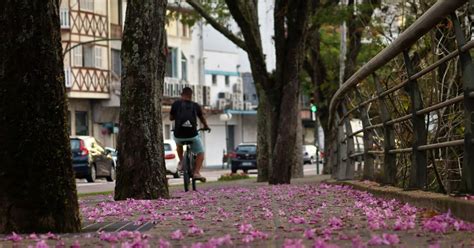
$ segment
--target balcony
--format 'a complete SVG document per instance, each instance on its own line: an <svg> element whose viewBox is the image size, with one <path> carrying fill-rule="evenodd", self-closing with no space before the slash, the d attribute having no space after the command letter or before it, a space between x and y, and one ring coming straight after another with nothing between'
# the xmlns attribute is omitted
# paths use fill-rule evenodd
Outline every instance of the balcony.
<svg viewBox="0 0 474 248"><path fill-rule="evenodd" d="M66 71L66 86L68 90L68 96L72 98L78 98L101 99L106 99L110 98L109 90L110 82L109 71L107 70L93 68L79 67L73 67Z"/></svg>

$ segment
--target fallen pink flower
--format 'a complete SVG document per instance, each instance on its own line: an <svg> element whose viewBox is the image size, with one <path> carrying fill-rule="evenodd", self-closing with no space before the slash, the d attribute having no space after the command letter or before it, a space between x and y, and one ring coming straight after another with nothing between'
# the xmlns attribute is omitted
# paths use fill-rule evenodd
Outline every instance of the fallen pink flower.
<svg viewBox="0 0 474 248"><path fill-rule="evenodd" d="M166 240L162 239L160 239L159 242L159 248L170 248L171 246L170 242ZM135 248L134 246L133 248Z"/></svg>
<svg viewBox="0 0 474 248"><path fill-rule="evenodd" d="M285 248L304 248L303 240L299 239L285 239L283 246Z"/></svg>
<svg viewBox="0 0 474 248"><path fill-rule="evenodd" d="M231 239L231 235L229 234L226 235L222 237L216 238L211 238L208 242L209 245L214 246L221 246L225 245L229 246L233 244Z"/></svg>
<svg viewBox="0 0 474 248"><path fill-rule="evenodd" d="M48 244L44 241L46 240L41 240L37 242L35 246L35 248L49 248Z"/></svg>
<svg viewBox="0 0 474 248"><path fill-rule="evenodd" d="M250 235L255 238L262 239L268 239L269 235L263 232L257 230L255 231L251 230L253 231L250 231Z"/></svg>
<svg viewBox="0 0 474 248"><path fill-rule="evenodd" d="M334 217L332 217L329 221L329 226L335 230L340 229L343 225L343 223L341 219Z"/></svg>
<svg viewBox="0 0 474 248"><path fill-rule="evenodd" d="M171 239L174 240L180 240L184 238L184 236L180 229L177 230L171 233Z"/></svg>
<svg viewBox="0 0 474 248"><path fill-rule="evenodd" d="M242 238L242 242L244 243L248 243L253 242L255 238L251 235L246 235Z"/></svg>
<svg viewBox="0 0 474 248"><path fill-rule="evenodd" d="M79 241L77 240L75 240L73 244L72 243L71 248L80 248L81 247Z"/></svg>
<svg viewBox="0 0 474 248"><path fill-rule="evenodd" d="M250 224L241 224L239 227L239 233L243 234L245 233L249 233L252 229L253 231L253 226Z"/></svg>
<svg viewBox="0 0 474 248"><path fill-rule="evenodd" d="M116 234L110 233L100 233L99 238L101 240L106 241L111 243L115 243L119 241L119 239Z"/></svg>
<svg viewBox="0 0 474 248"><path fill-rule="evenodd" d="M187 214L182 218L182 220L191 221L189 220L194 220L194 216L189 214Z"/></svg>
<svg viewBox="0 0 474 248"><path fill-rule="evenodd" d="M307 229L306 231L305 229L304 236L307 239L314 239L315 237L315 229Z"/></svg>
<svg viewBox="0 0 474 248"><path fill-rule="evenodd" d="M386 233L382 234L382 237L386 244L390 245L394 245L400 243L400 240L397 234L384 234Z"/></svg>
<svg viewBox="0 0 474 248"><path fill-rule="evenodd" d="M12 234L6 237L6 240L9 241L18 242L24 239L19 235L14 232L12 232Z"/></svg>
<svg viewBox="0 0 474 248"><path fill-rule="evenodd" d="M200 235L204 233L203 229L196 227L192 226L194 227L192 227L189 229L188 230L188 234L193 235Z"/></svg>

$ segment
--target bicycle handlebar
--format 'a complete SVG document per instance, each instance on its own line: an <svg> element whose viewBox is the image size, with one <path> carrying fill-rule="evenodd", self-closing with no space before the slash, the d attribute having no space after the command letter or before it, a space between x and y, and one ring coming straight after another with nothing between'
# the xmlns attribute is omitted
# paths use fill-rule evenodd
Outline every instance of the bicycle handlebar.
<svg viewBox="0 0 474 248"><path fill-rule="evenodd" d="M211 129L209 128L201 128L196 131L201 132L202 131L203 132L207 131L209 134L211 131ZM176 130L173 129L170 131L174 132Z"/></svg>

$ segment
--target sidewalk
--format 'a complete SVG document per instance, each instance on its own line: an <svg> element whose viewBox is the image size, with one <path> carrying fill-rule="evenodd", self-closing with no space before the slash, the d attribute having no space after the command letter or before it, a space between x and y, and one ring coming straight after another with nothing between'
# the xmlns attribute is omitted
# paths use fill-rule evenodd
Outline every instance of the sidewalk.
<svg viewBox="0 0 474 248"><path fill-rule="evenodd" d="M322 176L315 176L302 179L293 180L291 185L270 186L264 183L256 183L254 179L220 183L198 184L199 191L184 193L180 187L171 187L172 198L167 200L114 202L111 196L89 196L80 199L85 234L76 234L32 236L24 235L10 235L0 243L0 247L10 247L15 244L19 247L33 246L39 247L43 245L68 247L75 244L81 247L211 247L358 247L392 245L400 247L438 247L457 246L474 247L474 233L473 225L453 218L450 214L438 214L432 211L423 210L401 202L376 198L368 193L351 189L345 186L321 184L328 177Z"/></svg>

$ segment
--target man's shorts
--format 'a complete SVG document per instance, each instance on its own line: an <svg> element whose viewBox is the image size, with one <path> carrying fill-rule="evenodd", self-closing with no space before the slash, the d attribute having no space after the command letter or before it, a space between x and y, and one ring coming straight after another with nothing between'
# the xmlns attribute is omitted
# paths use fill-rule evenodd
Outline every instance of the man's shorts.
<svg viewBox="0 0 474 248"><path fill-rule="evenodd" d="M194 142L190 145L191 147L191 151L195 154L204 153L204 149L199 135L196 136L191 138L180 138L174 137L175 142L179 145L183 145L182 143L186 141L190 141Z"/></svg>

